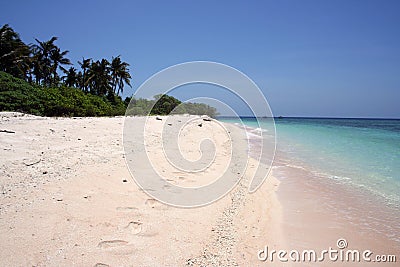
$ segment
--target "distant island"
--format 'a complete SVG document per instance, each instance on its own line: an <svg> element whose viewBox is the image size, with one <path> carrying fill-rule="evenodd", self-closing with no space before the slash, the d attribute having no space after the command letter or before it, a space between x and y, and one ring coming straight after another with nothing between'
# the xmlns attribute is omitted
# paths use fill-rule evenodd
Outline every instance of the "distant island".
<svg viewBox="0 0 400 267"><path fill-rule="evenodd" d="M18 111L31 114L45 116L100 116L135 115L166 115L171 113L178 114L207 115L213 117L217 116L217 110L213 107L200 103L183 103L174 97L166 95L156 95L153 100L145 99L134 99L127 97L123 100L121 96L126 85L131 86L131 76L129 70L130 64L121 60L121 56L112 57L110 61L106 59L96 60L85 58L78 62L80 69L75 68L67 57L68 50L63 51L54 43L59 38L53 37L47 41L42 41L35 39L36 43L27 45L20 38L19 34L12 29L9 25L5 24L0 29L0 111Z"/></svg>

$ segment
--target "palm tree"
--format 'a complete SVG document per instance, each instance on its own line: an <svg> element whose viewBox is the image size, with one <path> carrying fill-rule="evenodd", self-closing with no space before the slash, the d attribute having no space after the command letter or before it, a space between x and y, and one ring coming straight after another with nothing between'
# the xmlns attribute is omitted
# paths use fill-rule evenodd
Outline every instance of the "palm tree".
<svg viewBox="0 0 400 267"><path fill-rule="evenodd" d="M74 67L70 67L67 72L66 70L65 72L66 76L63 77L65 85L71 87L75 87L79 85L79 76L77 73L75 68Z"/></svg>
<svg viewBox="0 0 400 267"><path fill-rule="evenodd" d="M92 62L88 71L88 78L87 82L89 86L91 94L95 94L101 96L105 95L111 91L112 89L111 85L110 64L106 59L101 59L103 60L99 61Z"/></svg>
<svg viewBox="0 0 400 267"><path fill-rule="evenodd" d="M80 87L81 91L83 87L84 89L84 84L83 75L81 71L80 70L77 74L77 84L76 84L79 89Z"/></svg>
<svg viewBox="0 0 400 267"><path fill-rule="evenodd" d="M62 50L53 43L59 38L53 36L50 40L46 41L40 41L36 39L37 44L32 45L31 48L33 55L33 62L34 60L33 71L37 83L43 82L43 84L48 86L53 85L57 85L59 77L57 72L59 68L64 71L65 70L61 65L69 65L71 64L70 60L65 57L69 51L60 51Z"/></svg>
<svg viewBox="0 0 400 267"><path fill-rule="evenodd" d="M65 55L70 52L68 50L64 51L61 52L60 48L55 46L54 46L52 50L50 52L50 58L52 62L51 71L52 69L53 79L53 85L57 85L59 78L57 71L60 66L61 71L65 71L67 70L61 66L64 65L71 65L71 63L69 59L64 57L66 56Z"/></svg>
<svg viewBox="0 0 400 267"><path fill-rule="evenodd" d="M34 55L34 73L37 83L39 83L43 80L44 85L50 85L51 83L52 68L52 63L50 57L51 51L56 47L54 43L58 38L53 36L50 40L46 41L40 41L36 39L37 44L35 44L31 47Z"/></svg>
<svg viewBox="0 0 400 267"><path fill-rule="evenodd" d="M112 86L112 90L115 95L116 91L116 90L118 86L117 96L121 90L121 93L123 93L124 84L126 83L127 84L131 87L130 81L131 77L128 67L129 67L129 64L125 62L122 62L120 56L116 56L118 57L112 58L111 67Z"/></svg>
<svg viewBox="0 0 400 267"><path fill-rule="evenodd" d="M0 70L11 74L14 76L21 78L26 78L26 74L28 70L29 66L29 56L30 52L29 47L22 42L18 34L7 24L4 24L0 29Z"/></svg>
<svg viewBox="0 0 400 267"><path fill-rule="evenodd" d="M88 59L82 58L82 62L77 61L79 62L77 63L81 66L82 72L82 85L81 89L86 92L88 91L87 88L87 70L89 69L90 65L90 64L92 60L91 58Z"/></svg>

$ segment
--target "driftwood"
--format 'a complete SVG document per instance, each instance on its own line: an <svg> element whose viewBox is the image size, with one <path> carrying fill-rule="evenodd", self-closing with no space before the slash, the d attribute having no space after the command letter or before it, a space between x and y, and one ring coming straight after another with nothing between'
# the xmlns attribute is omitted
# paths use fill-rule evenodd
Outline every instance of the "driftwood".
<svg viewBox="0 0 400 267"><path fill-rule="evenodd" d="M0 132L9 133L15 133L15 131L5 130L0 130Z"/></svg>

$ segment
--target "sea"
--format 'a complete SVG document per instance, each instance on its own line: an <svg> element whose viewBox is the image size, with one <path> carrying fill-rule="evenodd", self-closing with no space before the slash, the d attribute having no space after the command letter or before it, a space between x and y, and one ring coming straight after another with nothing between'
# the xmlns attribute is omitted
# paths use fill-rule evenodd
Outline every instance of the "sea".
<svg viewBox="0 0 400 267"><path fill-rule="evenodd" d="M376 222L375 228L382 229L390 238L400 244L400 119L362 119L340 118L259 118L243 117L239 118L219 117L218 120L244 127L255 136L257 132L267 136L276 135L276 150L287 159L285 163L306 170L310 173L307 179L317 179L321 182L334 182L363 197L359 198L370 200L358 212L367 213L369 203L379 203L380 206L374 206L375 212L371 215ZM272 168L281 164L274 161ZM388 225L385 230L379 225ZM272 126L275 122L275 134Z"/></svg>

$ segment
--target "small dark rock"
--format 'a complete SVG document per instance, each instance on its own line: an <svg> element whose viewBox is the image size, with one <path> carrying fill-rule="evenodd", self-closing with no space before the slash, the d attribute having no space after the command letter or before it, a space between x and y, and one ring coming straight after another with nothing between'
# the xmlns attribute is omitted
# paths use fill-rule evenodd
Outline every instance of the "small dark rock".
<svg viewBox="0 0 400 267"><path fill-rule="evenodd" d="M47 174L48 172L47 171L43 171L43 174Z"/></svg>
<svg viewBox="0 0 400 267"><path fill-rule="evenodd" d="M125 179L123 179L124 184L126 182L128 181Z"/></svg>
<svg viewBox="0 0 400 267"><path fill-rule="evenodd" d="M202 127L202 123L201 123L197 125L200 127Z"/></svg>
<svg viewBox="0 0 400 267"><path fill-rule="evenodd" d="M156 117L156 120L163 120L159 117Z"/></svg>

